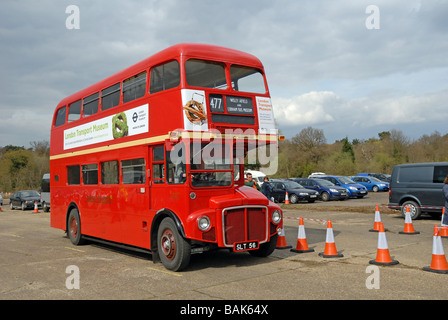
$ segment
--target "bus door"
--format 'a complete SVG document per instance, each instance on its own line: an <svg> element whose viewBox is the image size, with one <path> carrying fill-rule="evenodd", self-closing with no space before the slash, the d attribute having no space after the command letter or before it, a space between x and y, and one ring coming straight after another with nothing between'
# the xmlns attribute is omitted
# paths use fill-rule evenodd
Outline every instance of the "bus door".
<svg viewBox="0 0 448 320"><path fill-rule="evenodd" d="M134 157L136 158L125 159L120 161L122 180L120 187L120 203L119 207L123 236L127 239L127 243L132 245L144 247L149 247L150 235L149 237L150 221L148 213L150 196L146 171L147 167L145 157Z"/></svg>
<svg viewBox="0 0 448 320"><path fill-rule="evenodd" d="M187 190L187 174L184 153L184 143L173 144L168 142L164 145L154 146L150 147L151 171L151 179L150 183L151 195L150 199L151 209L157 211L161 209L169 209L175 213L180 210L184 211L186 209L185 205Z"/></svg>

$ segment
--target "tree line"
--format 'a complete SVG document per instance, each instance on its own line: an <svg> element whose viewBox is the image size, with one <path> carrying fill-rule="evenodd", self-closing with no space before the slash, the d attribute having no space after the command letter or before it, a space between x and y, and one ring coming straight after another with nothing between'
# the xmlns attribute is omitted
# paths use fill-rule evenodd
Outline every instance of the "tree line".
<svg viewBox="0 0 448 320"><path fill-rule="evenodd" d="M365 140L356 139L349 141L347 137L331 144L327 143L323 130L308 127L303 129L291 139L287 139L279 144L278 164L278 172L272 177L306 177L313 172L323 172L336 175L355 175L361 172L386 173L391 174L394 165L405 163L434 162L448 161L448 134L442 135L436 131L429 135L423 135L418 139L413 141L404 135L402 131L397 130L385 131L378 133L378 137Z"/></svg>
<svg viewBox="0 0 448 320"><path fill-rule="evenodd" d="M395 165L403 163L432 162L448 161L448 134L442 135L436 131L429 135L422 135L419 139L412 141L399 130L385 131L378 133L378 137L365 140L354 139L350 142L347 137L330 144L326 142L326 138L323 130L310 127L306 127L293 137L279 143L278 154L278 169L276 174L271 176L279 178L306 177L313 172L322 172L338 175L355 175L360 172L390 173ZM49 141L33 141L30 148L8 145L0 148L0 192L12 192L17 190L30 189L38 190L40 185L43 174L49 172ZM252 169L259 169L259 164L247 166Z"/></svg>
<svg viewBox="0 0 448 320"><path fill-rule="evenodd" d="M0 192L13 192L19 190L29 189L38 190L40 186L43 174L49 172L49 141L34 141L30 143L31 147L27 149L22 146L18 146L8 145L4 147L0 147Z"/></svg>

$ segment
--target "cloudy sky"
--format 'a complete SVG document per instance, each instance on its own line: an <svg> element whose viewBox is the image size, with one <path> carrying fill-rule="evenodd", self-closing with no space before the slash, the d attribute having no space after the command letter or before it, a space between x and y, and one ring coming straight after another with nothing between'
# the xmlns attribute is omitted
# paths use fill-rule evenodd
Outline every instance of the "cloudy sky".
<svg viewBox="0 0 448 320"><path fill-rule="evenodd" d="M229 47L254 54L264 63L278 126L289 139L307 126L323 130L329 143L346 137L350 140L377 137L379 132L396 129L412 139L437 131L445 135L448 131L448 1L414 0L352 0L348 1L298 0L229 0L223 1L201 0L131 0L123 1L27 0L3 0L0 15L0 146L15 145L30 147L30 141L49 140L50 124L55 106L63 98L173 44L184 42L208 43ZM73 12L65 13L70 4L79 7L79 29L68 29L65 22Z"/></svg>

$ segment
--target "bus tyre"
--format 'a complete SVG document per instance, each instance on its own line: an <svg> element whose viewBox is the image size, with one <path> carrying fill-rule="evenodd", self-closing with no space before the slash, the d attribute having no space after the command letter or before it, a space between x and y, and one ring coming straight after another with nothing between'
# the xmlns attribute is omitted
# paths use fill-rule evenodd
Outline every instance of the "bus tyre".
<svg viewBox="0 0 448 320"><path fill-rule="evenodd" d="M276 248L278 235L276 234L272 236L269 242L261 244L258 250L252 250L248 251L252 256L261 257L266 257L272 254L275 249Z"/></svg>
<svg viewBox="0 0 448 320"><path fill-rule="evenodd" d="M67 223L67 233L69 238L74 245L82 245L84 242L84 240L81 233L81 223L79 213L77 209L72 209L70 212Z"/></svg>
<svg viewBox="0 0 448 320"><path fill-rule="evenodd" d="M190 263L191 247L190 243L179 234L177 227L173 219L168 217L163 219L158 229L158 253L161 261L166 268L173 271L179 271L185 268Z"/></svg>

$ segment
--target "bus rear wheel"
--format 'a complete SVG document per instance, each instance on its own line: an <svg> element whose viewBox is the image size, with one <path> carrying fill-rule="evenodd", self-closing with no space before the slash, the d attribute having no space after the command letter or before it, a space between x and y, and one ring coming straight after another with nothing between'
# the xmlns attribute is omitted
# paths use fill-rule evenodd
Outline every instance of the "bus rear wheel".
<svg viewBox="0 0 448 320"><path fill-rule="evenodd" d="M181 236L173 219L167 217L163 219L158 229L158 253L161 261L166 268L173 271L179 271L185 268L189 264L191 255L191 246L189 242Z"/></svg>
<svg viewBox="0 0 448 320"><path fill-rule="evenodd" d="M81 233L81 223L79 213L80 212L76 209L72 209L69 214L69 215L67 223L67 234L71 242L75 245L82 245L84 242L84 240Z"/></svg>

